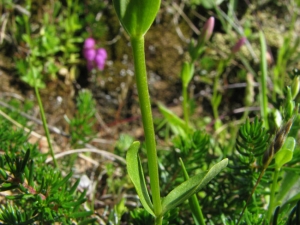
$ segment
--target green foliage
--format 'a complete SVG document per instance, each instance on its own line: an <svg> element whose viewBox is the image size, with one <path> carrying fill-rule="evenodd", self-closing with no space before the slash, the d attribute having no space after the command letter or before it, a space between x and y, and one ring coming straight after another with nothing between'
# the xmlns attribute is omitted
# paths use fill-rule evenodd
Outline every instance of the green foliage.
<svg viewBox="0 0 300 225"><path fill-rule="evenodd" d="M294 35L299 1L289 2L293 7L282 7L281 3L268 1L263 8L272 3L272 10L288 8L291 13L286 14L285 20L291 19L288 33L283 34L282 45L278 47L269 42L268 32L264 35L252 23L253 6L261 6L260 3L250 3L245 13L234 8L239 1L207 0L194 0L182 3L182 13L173 1L165 1L163 7L159 12L160 1L124 1L114 0L117 15L131 39L134 50L136 79L145 83L138 82L138 93L143 95L140 100L146 142L143 146L148 159L138 158L139 142L133 142L134 138L127 134L121 135L114 149L116 154L124 156L127 149L127 170L144 208L137 208L136 195L128 194L133 188L126 176L115 180L117 162L99 165L95 174L101 170L101 183L92 195L96 204L102 192L114 197L113 203L105 204L104 214L97 214L108 224L194 224L214 224L299 224L300 207L299 174L300 151L297 140L300 127L299 106L299 70L288 76L288 72L299 60L300 39ZM15 55L15 66L23 81L36 88L46 87L47 81L56 79L59 69L67 69L70 81L74 80L80 64L80 48L86 36L112 38L106 36L103 24L111 19L111 13L106 1L50 1L37 11L34 1L19 1L5 0L0 22L5 21L9 13L9 27L1 24L1 31L6 29L17 49ZM8 190L0 208L0 224L52 224L56 222L63 224L92 224L96 221L89 216L93 213L82 209L86 193L76 192L80 181L74 181L70 168L56 169L44 163L48 154L41 154L37 146L28 144L27 135L0 120L0 192ZM199 13L203 15L212 14L217 16L218 28L211 44L202 41L206 36L204 30L195 40L191 39L182 60L183 64L180 75L182 86L182 118L165 106L157 104L163 118L158 128L162 135L156 136L152 129L151 107L147 90L147 77L144 59L144 37L159 10L158 22L167 20L170 13L192 17L188 24L190 28L196 20L193 15ZM76 101L78 108L69 122L71 146L77 148L89 143L95 135L95 119L96 105L89 91L79 91ZM13 100L9 102L15 109L2 109L19 123L26 126L28 120L19 113L31 109ZM246 54L235 54L224 46L235 41L238 35L248 37ZM234 85L244 88L247 76L247 88L236 92L229 90ZM188 36L180 17L177 28L182 29L184 37ZM267 62L270 49L278 55ZM231 113L238 107L243 116ZM260 30L265 30L266 21L262 21ZM9 40L1 32L0 41ZM251 57L259 52L262 57ZM113 52L113 59L120 57ZM203 13L203 8L211 10ZM158 42L163 36L153 40ZM261 61L261 69L256 61ZM152 70L160 76L160 71ZM148 169L143 168L148 161ZM240 212L245 206L245 214ZM114 40L124 37L118 35ZM260 102L254 96L260 96ZM181 159L181 168L177 162ZM260 40L261 49L257 48ZM169 62L163 59L162 64ZM286 83L291 87L285 88Z"/></svg>
<svg viewBox="0 0 300 225"><path fill-rule="evenodd" d="M63 2L60 1L48 2L41 7L37 9L34 1L24 1L17 4L12 1L4 1L3 8L12 18L7 27L7 33L12 35L11 39L19 46L22 46L22 51L25 54L20 54L20 50L15 55L15 62L17 71L23 81L31 86L36 86L39 88L44 88L47 81L57 79L58 73L61 69L67 70L68 74L66 78L72 81L77 77L77 67L80 63L80 57L82 45L85 37L90 34L78 35L84 32L87 20L81 18L85 16L87 10L102 10L103 5L98 3L92 6L77 0L73 1L67 1ZM22 10L9 10L12 6ZM93 28L104 27L103 23L101 26L98 25Z"/></svg>
<svg viewBox="0 0 300 225"><path fill-rule="evenodd" d="M28 44L28 47L31 53L24 59L17 59L16 66L23 81L27 83L31 86L36 86L40 88L46 87L44 81L51 79L56 79L58 70L62 67L62 65L58 66L57 59L57 55L62 53L61 60L66 63L73 63L78 61L80 49L78 44L83 42L83 38L78 38L74 37L75 33L82 28L79 22L77 12L80 7L77 1L71 4L68 0L68 11L61 11L63 7L60 2L55 2L52 9L54 13L52 16L59 18L58 23L49 18L49 14L45 13L43 19L43 24L46 24L41 28L38 36L33 36L31 32L31 25L29 19L26 15L17 18L18 26L28 27L25 34L22 35L22 41ZM30 4L26 6L30 9L31 5Z"/></svg>
<svg viewBox="0 0 300 225"><path fill-rule="evenodd" d="M147 189L143 171L140 160L138 156L138 152L140 144L139 142L134 142L130 147L126 156L127 168L128 174L132 181L140 198L140 200L146 211L150 214L154 216L155 216L153 209L153 205L151 200Z"/></svg>
<svg viewBox="0 0 300 225"><path fill-rule="evenodd" d="M27 143L27 136L20 130L15 131L4 122L2 122L0 128L0 138L1 148L4 152L4 155L0 155L0 192L9 191L10 194L6 195L6 202L1 205L0 212L0 221L5 224L33 224L37 221L44 223L49 223L60 222L64 224L72 224L72 221L76 220L84 222L84 218L93 214L93 211L82 211L81 206L86 200L85 197L86 193L77 193L77 187L80 180L71 183L72 172L63 178L61 172L44 163L45 157L40 153L35 145L31 145Z"/></svg>
<svg viewBox="0 0 300 225"><path fill-rule="evenodd" d="M188 3L191 4L192 7L196 7L198 5L203 5L203 7L205 7L207 9L211 9L215 7L216 6L220 5L224 0L193 0Z"/></svg>
<svg viewBox="0 0 300 225"><path fill-rule="evenodd" d="M262 122L258 120L257 116L254 121L255 122L250 123L249 119L246 120L245 124L242 125L239 130L238 137L236 141L236 146L237 150L240 154L240 158L241 162L242 163L246 165L250 165L255 162L256 159L264 154L268 145L269 137L267 130L264 128Z"/></svg>
<svg viewBox="0 0 300 225"><path fill-rule="evenodd" d="M88 90L81 90L78 95L77 99L76 100L77 110L74 116L69 122L70 126L71 144L71 145L75 147L79 147L83 146L91 140L94 136L95 130L94 132L95 118L96 109L95 106L95 102L93 98L92 93Z"/></svg>
<svg viewBox="0 0 300 225"><path fill-rule="evenodd" d="M162 201L163 213L164 213L176 207L194 194L199 192L201 188L202 188L209 183L208 182L212 180L220 171L226 167L228 163L228 159L225 159L220 162L214 165L208 172L204 172L196 175L190 178L186 181L181 184L171 191Z"/></svg>
<svg viewBox="0 0 300 225"><path fill-rule="evenodd" d="M293 157L293 153L296 145L296 142L294 138L292 137L288 137L285 141L283 145L279 151L275 154L274 159L275 157L275 162L276 168L280 168L285 164L289 162Z"/></svg>
<svg viewBox="0 0 300 225"><path fill-rule="evenodd" d="M130 212L130 222L132 222L132 224L139 225L152 225L154 220L152 215L148 213L148 211L144 209L140 208L136 208Z"/></svg>

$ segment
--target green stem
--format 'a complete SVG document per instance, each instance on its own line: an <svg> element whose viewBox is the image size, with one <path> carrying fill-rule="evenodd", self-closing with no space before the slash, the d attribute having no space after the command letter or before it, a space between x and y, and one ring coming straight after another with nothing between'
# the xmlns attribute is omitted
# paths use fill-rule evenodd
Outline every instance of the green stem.
<svg viewBox="0 0 300 225"><path fill-rule="evenodd" d="M265 38L262 32L260 32L261 53L261 69L260 96L261 113L264 123L266 129L268 129L269 128L268 123L268 108L267 89L267 68L266 51L267 51Z"/></svg>
<svg viewBox="0 0 300 225"><path fill-rule="evenodd" d="M155 225L161 225L162 223L163 217L161 216L159 216L155 218Z"/></svg>
<svg viewBox="0 0 300 225"><path fill-rule="evenodd" d="M183 85L182 89L183 93L183 109L184 119L187 126L189 123L189 112L188 97L188 93L187 86Z"/></svg>
<svg viewBox="0 0 300 225"><path fill-rule="evenodd" d="M278 186L277 182L279 174L280 169L278 169L276 168L273 175L273 182L271 186L270 202L269 205L267 213L267 220L270 224L272 216L272 215L274 211L275 206L276 208L275 194Z"/></svg>
<svg viewBox="0 0 300 225"><path fill-rule="evenodd" d="M35 92L38 102L40 110L41 118L43 123L43 127L45 131L46 136L49 148L51 156L52 156L55 167L58 168L58 165L55 157L54 154L53 148L50 139L50 135L46 120L44 111L41 99L39 93L39 91L36 85L35 86Z"/></svg>
<svg viewBox="0 0 300 225"><path fill-rule="evenodd" d="M155 225L156 224L158 225L162 223L162 216L161 214L162 210L160 194L159 178L158 169L158 165L156 149L156 144L154 128L152 117L150 98L148 88L147 76L145 60L144 47L144 37L132 37L131 41L133 52L135 73L136 81L138 92L139 99L143 125L144 129L146 146L147 151L148 165L150 180L150 184L155 215L157 216Z"/></svg>
<svg viewBox="0 0 300 225"><path fill-rule="evenodd" d="M189 200L190 208L194 216L194 218L197 222L197 223L201 225L205 225L205 220L200 206L197 197L196 193L189 198ZM187 172L183 162L181 158L179 158L180 162L183 172L185 180L188 180L189 178L189 176Z"/></svg>

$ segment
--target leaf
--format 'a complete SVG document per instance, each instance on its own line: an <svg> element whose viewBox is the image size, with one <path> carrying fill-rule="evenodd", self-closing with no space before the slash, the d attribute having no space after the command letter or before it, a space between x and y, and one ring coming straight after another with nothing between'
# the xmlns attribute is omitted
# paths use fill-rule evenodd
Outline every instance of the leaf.
<svg viewBox="0 0 300 225"><path fill-rule="evenodd" d="M79 218L91 216L93 213L93 211L85 211L81 212L75 212L69 215L70 218Z"/></svg>
<svg viewBox="0 0 300 225"><path fill-rule="evenodd" d="M160 7L161 0L113 0L114 5L115 9L120 21L124 28L126 30L130 37L139 37L144 36L152 24Z"/></svg>
<svg viewBox="0 0 300 225"><path fill-rule="evenodd" d="M281 149L276 153L274 157L275 157L275 164L277 168L280 168L285 164L290 161L293 157L293 153L296 143L295 139L292 137L288 137L285 141Z"/></svg>
<svg viewBox="0 0 300 225"><path fill-rule="evenodd" d="M206 172L200 173L190 178L172 190L162 201L162 214L165 214L168 210L173 209L196 193L216 176L220 171L226 167L228 163L228 158L224 159L220 162L214 165L210 170Z"/></svg>
<svg viewBox="0 0 300 225"><path fill-rule="evenodd" d="M129 176L133 183L135 187L141 202L144 207L151 215L155 216L153 209L153 205L150 199L148 191L146 185L143 171L140 160L138 156L138 151L140 144L138 141L132 143L132 144L128 150L126 157L127 169Z"/></svg>
<svg viewBox="0 0 300 225"><path fill-rule="evenodd" d="M187 137L186 131L190 130L189 129L189 128L184 121L175 114L170 110L161 104L159 104L159 109L160 111L166 119L171 126L172 130L175 134L178 134L184 137Z"/></svg>
<svg viewBox="0 0 300 225"><path fill-rule="evenodd" d="M196 224L202 224L204 223L203 218L203 216L200 205L199 204L196 194L194 194L188 199L190 207L190 208L192 212L195 223ZM183 172L185 181L189 179L189 176L187 172L183 162L181 158L180 157L180 162Z"/></svg>
<svg viewBox="0 0 300 225"><path fill-rule="evenodd" d="M276 202L282 202L284 198L285 199L288 199L293 193L293 187L298 180L299 180L299 176L297 172L293 171L285 171L285 173L282 181L280 187L276 196Z"/></svg>

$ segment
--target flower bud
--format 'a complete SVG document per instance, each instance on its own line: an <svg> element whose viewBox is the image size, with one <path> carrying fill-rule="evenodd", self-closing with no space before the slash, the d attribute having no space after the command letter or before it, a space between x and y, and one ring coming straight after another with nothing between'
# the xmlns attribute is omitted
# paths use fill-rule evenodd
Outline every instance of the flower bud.
<svg viewBox="0 0 300 225"><path fill-rule="evenodd" d="M232 53L234 54L237 53L246 42L247 38L246 37L242 37L234 46L232 49Z"/></svg>
<svg viewBox="0 0 300 225"><path fill-rule="evenodd" d="M204 43L208 41L210 38L212 34L214 27L215 23L215 19L214 17L210 17L206 22L202 30L201 35L199 39L200 44L201 43Z"/></svg>
<svg viewBox="0 0 300 225"><path fill-rule="evenodd" d="M295 99L299 92L300 88L300 83L299 76L295 76L292 82L291 89L291 96L293 100Z"/></svg>

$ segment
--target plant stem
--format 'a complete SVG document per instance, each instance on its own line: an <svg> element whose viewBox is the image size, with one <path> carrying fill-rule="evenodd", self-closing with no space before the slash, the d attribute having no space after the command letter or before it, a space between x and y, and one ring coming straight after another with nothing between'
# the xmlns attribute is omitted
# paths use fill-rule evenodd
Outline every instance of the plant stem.
<svg viewBox="0 0 300 225"><path fill-rule="evenodd" d="M187 86L183 85L182 89L183 93L183 109L184 119L187 126L188 126L189 122L189 112L188 97L188 93Z"/></svg>
<svg viewBox="0 0 300 225"><path fill-rule="evenodd" d="M35 84L34 90L35 88L35 93L37 98L40 110L41 117L43 125L43 126L46 136L49 148L50 153L53 159L54 164L57 169L58 167L58 166L57 162L55 158L53 148L50 139L50 135L46 120L44 111L41 99L39 93L39 91L36 85Z"/></svg>
<svg viewBox="0 0 300 225"><path fill-rule="evenodd" d="M273 176L273 182L271 186L270 202L269 205L267 213L267 220L270 224L271 221L271 218L275 207L276 205L275 199L275 195L277 188L278 184L277 183L278 178L280 169L275 168L275 170Z"/></svg>
<svg viewBox="0 0 300 225"><path fill-rule="evenodd" d="M261 113L264 123L266 129L270 128L269 127L268 122L268 108L267 89L267 68L266 51L267 51L265 38L262 32L260 32L261 53L261 69L260 96L260 101Z"/></svg>
<svg viewBox="0 0 300 225"><path fill-rule="evenodd" d="M156 144L154 128L152 117L150 98L148 88L147 76L145 60L144 45L144 37L132 37L131 41L133 52L135 72L136 81L138 92L139 99L143 125L144 129L146 146L148 162L148 167L150 179L150 184L155 215L157 216L155 224L160 225L162 222L162 216L161 214L162 210L160 194L159 178L158 169L158 165L156 149Z"/></svg>

